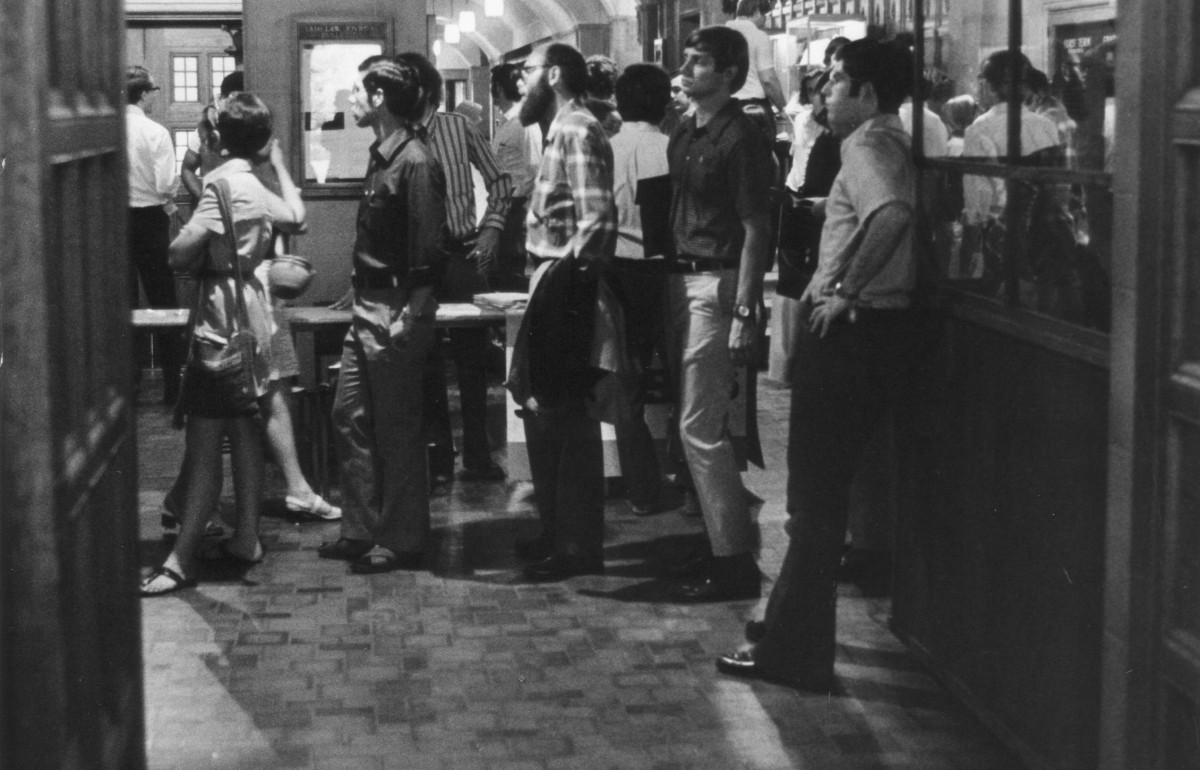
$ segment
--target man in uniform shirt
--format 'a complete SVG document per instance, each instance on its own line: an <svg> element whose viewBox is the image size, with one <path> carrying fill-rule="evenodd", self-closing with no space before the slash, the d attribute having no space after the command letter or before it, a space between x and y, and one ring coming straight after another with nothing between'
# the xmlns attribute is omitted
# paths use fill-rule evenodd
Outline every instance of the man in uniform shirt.
<svg viewBox="0 0 1200 770"><path fill-rule="evenodd" d="M717 658L717 668L724 673L770 680L801 689L827 691L834 685L836 573L844 541L852 482L865 446L877 433L893 406L908 394L920 355L921 328L909 304L918 278L913 243L916 174L911 155L911 140L896 113L912 86L912 54L893 44L865 39L849 43L838 52L825 93L830 127L841 139L842 166L826 201L818 267L802 298L807 321L798 337L789 430L787 499L789 547L766 609L764 621L747 624L747 638L754 647Z"/></svg>
<svg viewBox="0 0 1200 770"><path fill-rule="evenodd" d="M129 205L128 236L130 260L128 281L131 307L139 305L138 278L151 308L173 308L178 306L173 273L168 264L170 218L167 209L174 206L171 198L176 174L174 149L170 134L165 127L146 116L159 89L144 66L132 65L126 71L127 102L126 115L127 152L129 168ZM178 394L185 347L177 331L157 334L164 380L164 403L174 403Z"/></svg>
<svg viewBox="0 0 1200 770"><path fill-rule="evenodd" d="M698 578L676 587L671 596L678 601L698 602L756 598L760 595L760 574L753 555L758 535L728 429L736 367L752 362L770 234L768 193L774 174L772 159L757 127L731 97L744 83L749 60L746 38L730 27L706 27L691 33L685 43L682 85L696 109L671 136L668 153L672 185L671 224L676 252L668 282L668 327L673 347L672 363L679 392L680 441L700 503L712 553L697 562Z"/></svg>
<svg viewBox="0 0 1200 770"><path fill-rule="evenodd" d="M445 182L442 170L427 146L414 138L413 125L421 116L419 75L413 67L378 56L364 61L351 95L351 112L358 126L375 130L363 195L358 208L353 258L351 328L346 335L332 414L341 466L343 513L340 539L320 546L319 557L348 560L354 573L372 573L421 567L431 531L420 381L425 360L432 346L437 303L432 294L445 228Z"/></svg>
<svg viewBox="0 0 1200 770"><path fill-rule="evenodd" d="M436 288L440 302L471 302L475 293L488 291L488 276L492 270L512 195L512 183L508 174L500 167L489 145L467 118L456 113L438 112L444 97L444 81L434 64L418 52L400 53L395 59L416 69L421 77L424 112L413 128L442 166L446 180L446 223L448 228L446 273ZM500 480L506 473L491 459L491 446L486 430L488 329L475 327L447 330L457 375L463 424L462 478L470 480ZM436 345L424 379L427 418L435 449L431 452L432 474L438 478L451 476L454 465L444 369L439 349ZM477 227L472 165L480 172L487 189L487 208Z"/></svg>

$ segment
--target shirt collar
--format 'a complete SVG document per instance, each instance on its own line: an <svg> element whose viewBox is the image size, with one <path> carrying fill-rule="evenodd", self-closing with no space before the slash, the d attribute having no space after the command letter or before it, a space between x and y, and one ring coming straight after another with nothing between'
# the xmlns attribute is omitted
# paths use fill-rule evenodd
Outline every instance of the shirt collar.
<svg viewBox="0 0 1200 770"><path fill-rule="evenodd" d="M720 133L741 110L740 106L733 99L729 99L710 119L706 125L702 127L697 124L695 112L691 117L691 122L693 133Z"/></svg>
<svg viewBox="0 0 1200 770"><path fill-rule="evenodd" d="M145 116L144 110L140 107L136 105L130 104L126 104L126 115L134 115Z"/></svg>
<svg viewBox="0 0 1200 770"><path fill-rule="evenodd" d="M250 172L252 169L250 162L244 158L230 158L204 175L204 180L206 184L214 182L238 172Z"/></svg>
<svg viewBox="0 0 1200 770"><path fill-rule="evenodd" d="M862 139L867 132L877 130L893 130L905 133L902 122L897 114L884 113L875 115L862 123L849 135L843 140L843 144L851 144Z"/></svg>
<svg viewBox="0 0 1200 770"><path fill-rule="evenodd" d="M383 166L389 166L408 141L412 138L412 134L408 128L399 128L388 136L372 144L370 148L370 154L377 164Z"/></svg>
<svg viewBox="0 0 1200 770"><path fill-rule="evenodd" d="M623 123L619 133L629 132L634 133L660 133L658 126L644 121L629 121Z"/></svg>
<svg viewBox="0 0 1200 770"><path fill-rule="evenodd" d="M505 119L508 120L514 119L519 117L521 106L521 102L517 102L512 105L504 114Z"/></svg>

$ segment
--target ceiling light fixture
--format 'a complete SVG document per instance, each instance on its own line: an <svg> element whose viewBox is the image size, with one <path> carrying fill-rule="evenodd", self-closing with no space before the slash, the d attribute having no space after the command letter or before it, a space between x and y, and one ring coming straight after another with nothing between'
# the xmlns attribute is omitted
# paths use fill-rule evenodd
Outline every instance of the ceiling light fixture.
<svg viewBox="0 0 1200 770"><path fill-rule="evenodd" d="M491 18L503 17L504 13L504 0L484 0L485 16Z"/></svg>
<svg viewBox="0 0 1200 770"><path fill-rule="evenodd" d="M462 33L473 33L476 29L476 16L474 12L470 11L464 11L459 14L458 20L459 28Z"/></svg>
<svg viewBox="0 0 1200 770"><path fill-rule="evenodd" d="M446 24L444 31L444 42L451 45L459 44L461 39L460 29L458 25L454 23Z"/></svg>

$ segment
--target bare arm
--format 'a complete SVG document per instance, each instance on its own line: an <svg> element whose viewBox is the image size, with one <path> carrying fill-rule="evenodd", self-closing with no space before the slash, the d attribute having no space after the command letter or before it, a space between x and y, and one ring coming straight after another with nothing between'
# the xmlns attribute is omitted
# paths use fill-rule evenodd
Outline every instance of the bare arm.
<svg viewBox="0 0 1200 770"><path fill-rule="evenodd" d="M736 303L757 310L761 304L763 277L770 238L770 227L766 212L760 212L742 220L745 236L739 266ZM751 362L758 330L756 320L739 318L735 315L732 323L729 340L730 357L735 365L742 365Z"/></svg>
<svg viewBox="0 0 1200 770"><path fill-rule="evenodd" d="M777 74L773 68L758 71L761 84L767 97L775 106L777 110L782 111L785 109L787 101L782 91Z"/></svg>
<svg viewBox="0 0 1200 770"><path fill-rule="evenodd" d="M197 172L201 165L201 159L198 153L188 148L182 161L181 176L182 184L195 200L199 201L203 191L202 183Z"/></svg>

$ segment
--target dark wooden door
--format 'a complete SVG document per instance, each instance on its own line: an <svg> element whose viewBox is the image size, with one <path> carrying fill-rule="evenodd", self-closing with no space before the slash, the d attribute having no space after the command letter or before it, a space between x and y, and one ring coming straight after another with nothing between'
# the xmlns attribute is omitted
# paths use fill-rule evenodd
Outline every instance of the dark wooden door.
<svg viewBox="0 0 1200 770"><path fill-rule="evenodd" d="M144 757L137 544L137 487L125 255L127 183L124 156L123 16L121 0L0 0L0 152L8 158L0 183L0 642L0 766L8 768L142 768Z"/></svg>

